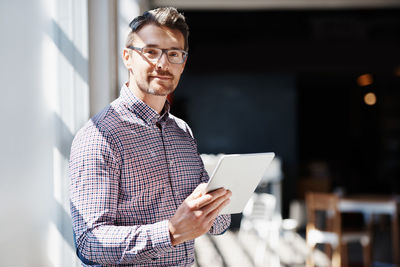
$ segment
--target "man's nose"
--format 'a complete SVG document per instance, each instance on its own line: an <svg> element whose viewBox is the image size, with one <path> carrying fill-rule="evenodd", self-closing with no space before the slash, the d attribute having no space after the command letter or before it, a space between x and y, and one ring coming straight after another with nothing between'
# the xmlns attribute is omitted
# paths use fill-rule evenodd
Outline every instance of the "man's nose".
<svg viewBox="0 0 400 267"><path fill-rule="evenodd" d="M161 55L158 60L156 65L158 69L167 69L169 64L168 58L166 53L163 51L161 54Z"/></svg>

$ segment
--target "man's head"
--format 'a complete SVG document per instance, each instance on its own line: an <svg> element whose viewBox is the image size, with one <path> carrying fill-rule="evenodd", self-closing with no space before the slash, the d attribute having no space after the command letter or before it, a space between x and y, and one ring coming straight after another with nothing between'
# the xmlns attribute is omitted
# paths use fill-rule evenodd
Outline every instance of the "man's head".
<svg viewBox="0 0 400 267"><path fill-rule="evenodd" d="M150 24L154 24L158 26L163 26L167 27L171 29L179 30L182 34L185 41L184 50L188 51L188 44L189 28L186 23L184 15L178 12L175 8L171 7L164 7L144 12L143 15L137 17L133 19L129 25L131 30L128 35L126 41L126 47L132 45L134 37L134 33L138 31L145 25Z"/></svg>
<svg viewBox="0 0 400 267"><path fill-rule="evenodd" d="M174 91L178 83L186 62L188 43L188 28L183 15L178 12L175 8L168 7L166 8L160 8L146 12L141 16L136 17L130 24L131 31L128 35L125 48L123 54L123 58L125 65L129 71L129 87L133 90L142 94L151 95L165 96Z"/></svg>

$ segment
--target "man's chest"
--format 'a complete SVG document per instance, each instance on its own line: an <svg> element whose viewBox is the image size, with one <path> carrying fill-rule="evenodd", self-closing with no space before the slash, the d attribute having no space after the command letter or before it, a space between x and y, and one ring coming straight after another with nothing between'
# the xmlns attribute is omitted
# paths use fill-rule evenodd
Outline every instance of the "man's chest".
<svg viewBox="0 0 400 267"><path fill-rule="evenodd" d="M201 181L202 169L202 164L193 139L181 130L167 127L163 129L151 129L147 128L125 133L125 138L122 138L123 146L120 183L120 204L122 209L133 209L133 212L146 213L150 210L159 215L157 219L168 216L175 211L176 207L192 192Z"/></svg>

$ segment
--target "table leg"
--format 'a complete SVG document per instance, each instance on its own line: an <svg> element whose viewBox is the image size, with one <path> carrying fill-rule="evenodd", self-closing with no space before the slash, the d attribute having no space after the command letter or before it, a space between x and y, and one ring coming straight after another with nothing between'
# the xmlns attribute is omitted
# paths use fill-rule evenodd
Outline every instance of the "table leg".
<svg viewBox="0 0 400 267"><path fill-rule="evenodd" d="M396 206L395 211L392 217L392 223L393 243L393 259L396 266L400 266L400 257L399 244L400 240L399 231L398 211L397 207L397 203L395 203Z"/></svg>

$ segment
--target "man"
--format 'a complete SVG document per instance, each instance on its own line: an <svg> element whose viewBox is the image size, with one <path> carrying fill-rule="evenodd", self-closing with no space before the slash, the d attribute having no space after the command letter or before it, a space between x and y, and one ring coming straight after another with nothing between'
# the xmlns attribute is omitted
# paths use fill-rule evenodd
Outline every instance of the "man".
<svg viewBox="0 0 400 267"><path fill-rule="evenodd" d="M122 264L126 266L188 266L194 263L194 239L204 233L221 234L227 229L230 223L230 216L218 215L219 211L229 203L231 192L222 188L210 193L205 192L205 183L208 177L198 153L196 144L190 129L186 123L170 114L167 95L175 90L186 63L188 47L188 28L183 15L173 8L159 8L145 13L131 21L126 47L123 51L123 60L129 72L129 82L121 88L121 96L89 121L77 134L71 147L70 172L71 183L70 190L72 220L78 255L84 263L105 266L114 266Z"/></svg>

